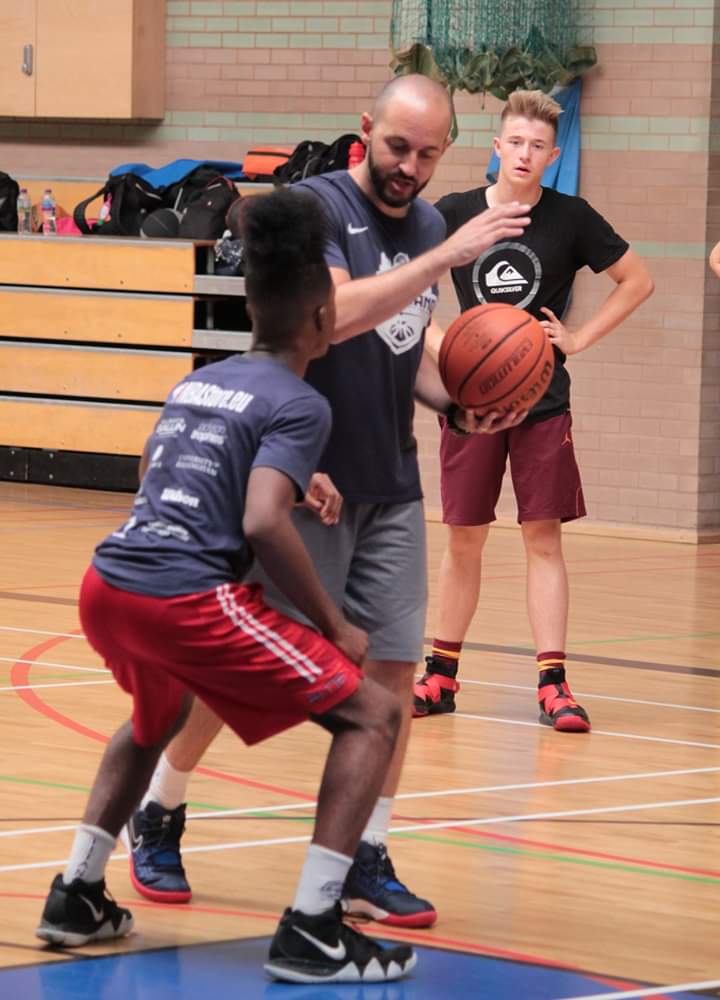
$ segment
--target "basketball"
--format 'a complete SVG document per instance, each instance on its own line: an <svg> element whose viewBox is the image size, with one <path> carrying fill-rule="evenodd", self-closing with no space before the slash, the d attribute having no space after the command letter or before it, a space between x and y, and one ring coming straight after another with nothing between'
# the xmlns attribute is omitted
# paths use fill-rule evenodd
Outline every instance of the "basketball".
<svg viewBox="0 0 720 1000"><path fill-rule="evenodd" d="M529 408L540 400L550 384L554 368L553 348L540 322L526 311L506 303L488 303L473 308L461 314L449 327L441 343L439 354L439 371L444 384L454 402L464 408L484 412L496 410L500 413Z"/></svg>

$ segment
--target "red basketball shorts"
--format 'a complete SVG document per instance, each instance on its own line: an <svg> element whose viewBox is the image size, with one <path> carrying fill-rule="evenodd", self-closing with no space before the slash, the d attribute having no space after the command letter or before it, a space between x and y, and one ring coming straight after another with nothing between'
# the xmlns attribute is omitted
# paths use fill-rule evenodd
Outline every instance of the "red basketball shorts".
<svg viewBox="0 0 720 1000"><path fill-rule="evenodd" d="M80 618L87 639L104 660L120 686L133 698L133 737L140 746L152 746L162 739L176 720L188 691L198 696L249 745L264 740L315 715L323 715L357 690L363 672L321 635L265 605L260 585L222 584L207 592L164 598L131 593L108 585L91 565L84 578L80 596Z"/></svg>
<svg viewBox="0 0 720 1000"><path fill-rule="evenodd" d="M493 522L508 458L517 502L519 521L556 520L569 521L586 515L583 492L572 440L570 412L533 423L522 423L512 429L492 434L456 435L443 426L440 449L441 467L441 493L444 523L460 526L478 526Z"/></svg>

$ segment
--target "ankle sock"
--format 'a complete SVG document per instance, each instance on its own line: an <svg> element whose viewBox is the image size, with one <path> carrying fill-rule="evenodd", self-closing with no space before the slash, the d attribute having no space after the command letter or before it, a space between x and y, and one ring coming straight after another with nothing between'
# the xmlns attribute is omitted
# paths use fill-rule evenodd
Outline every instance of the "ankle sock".
<svg viewBox="0 0 720 1000"><path fill-rule="evenodd" d="M331 908L340 897L347 874L352 864L352 858L313 843L308 849L293 905L293 909L309 915L319 914Z"/></svg>
<svg viewBox="0 0 720 1000"><path fill-rule="evenodd" d="M101 828L86 824L80 824L76 830L73 845L69 859L63 875L63 881L67 886L76 878L91 883L101 880L104 876L106 866L110 856L115 848L116 838Z"/></svg>
<svg viewBox="0 0 720 1000"><path fill-rule="evenodd" d="M150 800L156 802L168 810L173 810L186 801L187 786L193 771L186 772L175 769L163 751L153 774L149 787L142 800L141 807L144 808Z"/></svg>
<svg viewBox="0 0 720 1000"><path fill-rule="evenodd" d="M561 684L566 681L565 668L565 651L549 651L537 653L538 670L539 668L538 685L539 688L549 684Z"/></svg>
<svg viewBox="0 0 720 1000"><path fill-rule="evenodd" d="M441 668L440 672L447 676L454 678L458 671L460 655L462 650L463 642L452 642L436 638L434 638L432 643L431 654L433 665Z"/></svg>
<svg viewBox="0 0 720 1000"><path fill-rule="evenodd" d="M386 843L395 798L380 796L377 801L371 815L361 836L361 840L376 846Z"/></svg>

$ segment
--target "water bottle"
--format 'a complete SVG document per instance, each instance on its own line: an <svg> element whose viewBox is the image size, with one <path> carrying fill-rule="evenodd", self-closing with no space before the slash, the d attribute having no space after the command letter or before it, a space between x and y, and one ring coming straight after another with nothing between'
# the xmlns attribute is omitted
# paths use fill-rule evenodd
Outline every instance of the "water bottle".
<svg viewBox="0 0 720 1000"><path fill-rule="evenodd" d="M17 218L18 216L17 230L18 234L30 234L32 231L32 223L31 219L32 205L31 198L27 189L23 187L20 189L17 201Z"/></svg>
<svg viewBox="0 0 720 1000"><path fill-rule="evenodd" d="M350 146L348 152L348 169L351 169L364 160L366 151L365 145L359 141L355 141Z"/></svg>
<svg viewBox="0 0 720 1000"><path fill-rule="evenodd" d="M41 203L41 208L42 230L44 235L53 235L57 233L56 203L51 189L49 188L44 191Z"/></svg>

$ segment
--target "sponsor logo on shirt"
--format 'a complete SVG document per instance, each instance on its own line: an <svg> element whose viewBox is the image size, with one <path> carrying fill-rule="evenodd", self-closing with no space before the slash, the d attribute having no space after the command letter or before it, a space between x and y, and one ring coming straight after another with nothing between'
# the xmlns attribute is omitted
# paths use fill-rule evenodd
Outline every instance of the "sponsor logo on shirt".
<svg viewBox="0 0 720 1000"><path fill-rule="evenodd" d="M505 302L522 308L532 302L536 295L542 278L542 265L536 254L527 246L514 242L501 242L491 247L478 258L473 266L472 281L476 297L480 303L493 302Z"/></svg>
<svg viewBox="0 0 720 1000"><path fill-rule="evenodd" d="M160 498L162 502L181 504L181 505L190 507L194 509L198 509L200 501L199 498L185 492L182 488L176 487L165 487L162 492Z"/></svg>
<svg viewBox="0 0 720 1000"><path fill-rule="evenodd" d="M170 396L170 402L179 404L239 412L243 412L254 398L252 394L242 391L224 388L215 384L196 381L182 382L172 392Z"/></svg>
<svg viewBox="0 0 720 1000"><path fill-rule="evenodd" d="M162 437L173 437L184 432L186 425L185 420L180 417L175 418L165 418L159 421L155 429L155 435Z"/></svg>
<svg viewBox="0 0 720 1000"><path fill-rule="evenodd" d="M161 457L164 451L164 445L161 444L156 447L151 456L148 468L150 469L162 467Z"/></svg>
<svg viewBox="0 0 720 1000"><path fill-rule="evenodd" d="M179 469L189 470L211 476L216 478L221 463L207 457L190 454L183 454L177 459L175 467Z"/></svg>
<svg viewBox="0 0 720 1000"><path fill-rule="evenodd" d="M399 355L413 348L421 339L424 330L430 321L431 316L437 302L437 296L430 286L401 312L388 320L377 325L376 330L378 334L389 347L394 354ZM397 253L391 261L383 251L377 273L379 274L408 262L410 257L404 253Z"/></svg>
<svg viewBox="0 0 720 1000"><path fill-rule="evenodd" d="M190 538L189 532L181 526L157 520L142 526L141 531L146 534L152 534L164 538L172 537L184 542L189 542Z"/></svg>
<svg viewBox="0 0 720 1000"><path fill-rule="evenodd" d="M226 426L219 421L200 423L198 427L193 430L191 434L191 439L201 443L208 443L220 446L225 445L227 431Z"/></svg>

